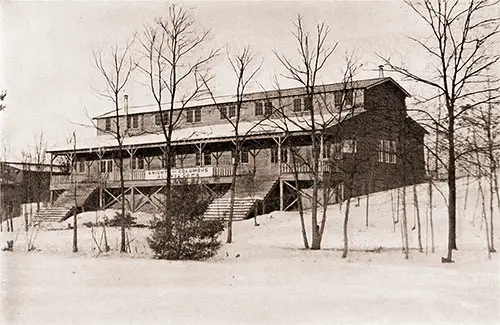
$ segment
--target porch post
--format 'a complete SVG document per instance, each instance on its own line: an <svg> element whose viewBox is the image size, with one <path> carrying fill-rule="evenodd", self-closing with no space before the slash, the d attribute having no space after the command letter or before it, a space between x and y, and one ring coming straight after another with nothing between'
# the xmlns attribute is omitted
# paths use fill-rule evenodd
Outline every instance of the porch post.
<svg viewBox="0 0 500 325"><path fill-rule="evenodd" d="M282 165L282 140L280 136L278 139L278 156L279 176L279 187L280 207L280 211L283 211L284 206L283 193L283 184L281 175Z"/></svg>
<svg viewBox="0 0 500 325"><path fill-rule="evenodd" d="M320 139L320 160L319 158L320 165L319 167L321 172L325 171L324 170L323 168L324 162L323 163L324 152L324 136L325 135L321 134Z"/></svg>
<svg viewBox="0 0 500 325"><path fill-rule="evenodd" d="M51 189L51 187L53 179L53 164L54 158L55 160L54 154L51 153L50 166L50 173L49 190L49 203L50 207L52 207L53 201L53 192Z"/></svg>

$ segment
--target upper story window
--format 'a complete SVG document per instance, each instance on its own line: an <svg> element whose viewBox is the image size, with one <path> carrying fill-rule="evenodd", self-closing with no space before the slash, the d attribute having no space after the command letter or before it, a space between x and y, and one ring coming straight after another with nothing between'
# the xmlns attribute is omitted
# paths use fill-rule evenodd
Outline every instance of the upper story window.
<svg viewBox="0 0 500 325"><path fill-rule="evenodd" d="M130 115L128 116L127 117L127 128L138 128L139 126L139 116L137 115Z"/></svg>
<svg viewBox="0 0 500 325"><path fill-rule="evenodd" d="M357 144L356 140L352 139L346 139L341 142L337 142L330 144L326 144L323 149L323 158L327 158L331 157L334 159L342 159L344 153L352 154L357 153Z"/></svg>
<svg viewBox="0 0 500 325"><path fill-rule="evenodd" d="M165 154L161 156L161 168L163 169L167 168L167 158ZM176 155L171 155L171 168L175 168L176 166Z"/></svg>
<svg viewBox="0 0 500 325"><path fill-rule="evenodd" d="M85 159L84 158L80 158L78 161L78 165L77 170L78 173L85 173L86 169Z"/></svg>
<svg viewBox="0 0 500 325"><path fill-rule="evenodd" d="M298 112L302 111L302 102L301 98L295 98L293 101L293 112Z"/></svg>
<svg viewBox="0 0 500 325"><path fill-rule="evenodd" d="M289 151L288 148L284 147L281 148L280 157L278 155L279 151L277 146L271 148L271 163L279 163L279 159L281 158L281 162L283 163L287 163L288 161L288 155Z"/></svg>
<svg viewBox="0 0 500 325"><path fill-rule="evenodd" d="M232 118L236 116L236 106L234 105L231 105L227 106L221 106L219 107L220 115L220 119L223 119Z"/></svg>
<svg viewBox="0 0 500 325"><path fill-rule="evenodd" d="M140 170L144 169L144 158L141 156L135 156L137 157L132 157L131 162L131 169L134 170Z"/></svg>
<svg viewBox="0 0 500 325"><path fill-rule="evenodd" d="M111 173L113 170L113 160L109 159L110 160L101 160L100 163L100 169L101 173Z"/></svg>
<svg viewBox="0 0 500 325"><path fill-rule="evenodd" d="M239 163L249 163L249 149L244 147L240 149L239 156ZM235 157L235 151L233 151L231 152L233 160Z"/></svg>
<svg viewBox="0 0 500 325"><path fill-rule="evenodd" d="M395 164L396 162L396 141L392 140L385 140L383 139L379 141L378 148L378 161L380 162L391 163Z"/></svg>
<svg viewBox="0 0 500 325"><path fill-rule="evenodd" d="M341 107L352 106L354 98L353 97L353 90L351 89L347 89L349 90L344 90L335 92L334 95L334 103L336 107Z"/></svg>
<svg viewBox="0 0 500 325"><path fill-rule="evenodd" d="M196 152L195 160L196 166L210 166L212 161L212 154L209 152Z"/></svg>
<svg viewBox="0 0 500 325"><path fill-rule="evenodd" d="M161 126L163 121L163 125L168 125L168 119L169 117L167 112L163 112L162 114L158 113L155 114L155 125L157 126ZM163 119L162 121L162 117L163 115Z"/></svg>
<svg viewBox="0 0 500 325"><path fill-rule="evenodd" d="M272 115L273 109L273 105L271 101L269 100L265 102L264 110L264 114L267 116L268 116Z"/></svg>
<svg viewBox="0 0 500 325"><path fill-rule="evenodd" d="M255 102L255 116L261 116L265 113L263 111L263 106L262 102Z"/></svg>
<svg viewBox="0 0 500 325"><path fill-rule="evenodd" d="M309 110L313 109L312 98L308 97L305 97L304 100L304 110L307 111L311 111Z"/></svg>
<svg viewBox="0 0 500 325"><path fill-rule="evenodd" d="M105 121L105 131L111 131L111 118L106 118Z"/></svg>
<svg viewBox="0 0 500 325"><path fill-rule="evenodd" d="M200 122L201 120L201 109L199 106L198 108L190 109L189 108L186 112L186 119L188 123Z"/></svg>

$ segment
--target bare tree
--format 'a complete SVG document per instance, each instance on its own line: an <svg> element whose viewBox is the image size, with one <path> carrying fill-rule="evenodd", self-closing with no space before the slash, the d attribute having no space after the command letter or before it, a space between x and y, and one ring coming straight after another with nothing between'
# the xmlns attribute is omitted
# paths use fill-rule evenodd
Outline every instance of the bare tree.
<svg viewBox="0 0 500 325"><path fill-rule="evenodd" d="M493 97L498 98L498 87L486 87L486 76L488 69L494 67L500 59L500 54L494 52L494 41L499 32L499 26L500 18L495 14L498 1L478 0L463 2L458 0L450 1L437 1L425 0L420 2L406 2L428 29L430 36L424 39L412 38L430 57L431 66L436 68L429 75L413 72L403 66L391 62L390 58L382 59L395 71L410 79L435 89L445 99L446 115L444 123L440 123L439 127L446 135L448 153L447 172L449 193L448 224L448 250L446 258L442 258L442 263L452 263L452 250L457 249L456 238L456 166L457 156L455 144L457 120L467 111L485 102L477 99L479 95L494 92ZM426 98L427 102L437 97Z"/></svg>
<svg viewBox="0 0 500 325"><path fill-rule="evenodd" d="M73 218L73 235L72 248L74 253L78 252L78 242L77 219L77 208L78 204L77 199L77 181L75 177L73 187L74 185L73 192L74 199ZM76 151L77 146L76 135L74 131L72 140L73 144L73 156L72 154L73 162L73 171L75 172L77 168Z"/></svg>
<svg viewBox="0 0 500 325"><path fill-rule="evenodd" d="M153 25L145 27L141 41L142 52L145 58L138 68L146 75L147 85L154 99L159 116L162 132L165 138L164 154L166 174L166 206L168 210L171 187L171 170L175 156L172 145L172 134L178 127L182 118L187 112L191 103L202 95L206 94L202 80L207 82L212 78L209 74L208 65L218 54L218 50L211 50L207 53L203 53L203 48L209 39L210 32L197 30L190 11L174 4L169 7L167 15L156 19Z"/></svg>
<svg viewBox="0 0 500 325"><path fill-rule="evenodd" d="M302 17L298 15L292 34L298 47L298 56L296 62L281 53L275 51L275 55L286 71L285 77L298 83L305 87L308 116L310 120L308 127L310 132L311 146L311 156L313 181L312 200L311 222L312 230L312 238L311 249L316 250L321 248L321 238L320 229L324 227L318 224L318 191L320 187L320 137L317 132L318 126L315 120L315 111L314 106L318 75L322 70L335 50L337 43L330 47L328 44L328 37L331 31L330 27L323 23L316 26L316 34L312 37L305 29L303 25Z"/></svg>
<svg viewBox="0 0 500 325"><path fill-rule="evenodd" d="M203 76L203 82L210 95L221 115L231 126L234 133L232 138L234 143L232 162L232 175L230 191L230 204L227 228L227 236L226 243L231 243L233 238L232 233L232 227L234 210L234 206L236 194L236 184L238 176L238 167L241 161L242 151L244 143L248 136L264 119L259 120L250 128L244 131L240 130L240 124L242 116L242 112L244 96L248 85L260 70L262 66L262 62L255 64L255 56L248 45L239 52L235 54L228 54L228 60L233 70L236 81L236 101L234 106L229 107L221 105L217 105L217 101L205 78Z"/></svg>
<svg viewBox="0 0 500 325"><path fill-rule="evenodd" d="M114 107L114 128L105 132L110 134L116 139L118 146L118 156L117 161L119 170L121 202L121 231L120 252L126 252L126 237L125 230L126 224L125 201L124 169L123 144L123 140L126 132L120 128L120 111L119 98L121 93L128 82L132 73L137 66L131 54L131 49L134 39L121 48L117 45L111 47L109 55L109 62L103 61L103 56L101 52L93 52L95 66L103 78L106 86L104 90L100 91L96 91L99 95L111 101Z"/></svg>

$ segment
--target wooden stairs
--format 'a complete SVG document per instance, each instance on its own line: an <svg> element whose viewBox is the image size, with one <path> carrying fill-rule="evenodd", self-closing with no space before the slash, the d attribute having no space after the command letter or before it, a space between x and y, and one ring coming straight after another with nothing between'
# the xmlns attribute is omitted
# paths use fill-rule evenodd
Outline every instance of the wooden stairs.
<svg viewBox="0 0 500 325"><path fill-rule="evenodd" d="M252 212L258 203L264 201L278 183L278 179L273 180L256 180L256 188L250 196L244 185L236 186L236 192L233 210L233 221L246 219ZM230 190L221 197L214 200L212 202L208 207L204 215L205 218L221 218L226 220L229 219L231 192Z"/></svg>
<svg viewBox="0 0 500 325"><path fill-rule="evenodd" d="M36 212L33 219L33 223L37 224L51 222L60 222L68 218L73 214L75 207L75 198L73 189L69 189L60 195L51 207L43 208ZM97 184L79 184L77 188L76 199L77 203L76 210L79 211L84 205L87 200L97 188Z"/></svg>

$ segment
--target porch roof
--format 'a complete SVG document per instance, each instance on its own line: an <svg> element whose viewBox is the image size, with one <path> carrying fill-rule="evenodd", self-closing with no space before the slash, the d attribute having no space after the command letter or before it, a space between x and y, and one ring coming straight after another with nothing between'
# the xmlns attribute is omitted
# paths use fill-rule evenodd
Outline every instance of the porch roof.
<svg viewBox="0 0 500 325"><path fill-rule="evenodd" d="M248 139L283 135L287 133L299 134L306 133L312 129L311 117L296 116L291 118L281 119L267 119L260 122L240 122L238 129L238 135L244 136ZM225 123L227 124L210 125L178 129L173 131L172 138L172 145L178 145L205 142L229 141L236 136L233 124ZM101 135L77 142L76 152L91 152L106 149L117 149L118 147L116 138L110 135ZM147 133L141 135L123 138L123 146L126 148L134 147L138 148L143 147L153 147L165 144L165 138L163 133ZM361 108L345 112L340 115L324 114L314 116L315 124L317 129L324 129L329 128L337 124L365 111ZM66 153L74 151L73 144L64 144L66 145L57 146L47 152L54 153Z"/></svg>

